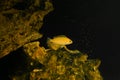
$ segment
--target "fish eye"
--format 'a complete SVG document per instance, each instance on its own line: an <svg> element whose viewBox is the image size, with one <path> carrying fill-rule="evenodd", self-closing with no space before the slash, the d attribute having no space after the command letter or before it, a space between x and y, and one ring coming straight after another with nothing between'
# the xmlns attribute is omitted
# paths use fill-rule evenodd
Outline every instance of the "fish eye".
<svg viewBox="0 0 120 80"><path fill-rule="evenodd" d="M71 39L69 42L73 43L72 42Z"/></svg>

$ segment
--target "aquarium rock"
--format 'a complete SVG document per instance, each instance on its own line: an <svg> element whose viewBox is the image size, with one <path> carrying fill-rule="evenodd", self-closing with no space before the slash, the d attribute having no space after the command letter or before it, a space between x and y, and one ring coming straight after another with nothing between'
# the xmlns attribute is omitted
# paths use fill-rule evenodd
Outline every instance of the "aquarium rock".
<svg viewBox="0 0 120 80"><path fill-rule="evenodd" d="M42 27L43 21L44 16L49 13L49 12L53 10L53 8L52 3L48 0L0 0L0 58L1 58L9 54L10 52L15 50L27 43L38 39L42 37L42 35L43 34L39 33L39 29Z"/></svg>
<svg viewBox="0 0 120 80"><path fill-rule="evenodd" d="M33 42L31 43L25 44L23 48L25 53L33 59L39 62L43 65L44 65L44 68L39 69L35 68L34 70L30 72L30 80L103 80L103 79L99 70L99 65L100 67L101 61L98 59L90 59L90 58L88 59L89 56L86 54L81 52L77 53L79 52L72 54L74 53L69 52L64 48L60 48L56 50L52 49L49 49L49 50L43 47L41 47L40 42L36 41L37 42Z"/></svg>

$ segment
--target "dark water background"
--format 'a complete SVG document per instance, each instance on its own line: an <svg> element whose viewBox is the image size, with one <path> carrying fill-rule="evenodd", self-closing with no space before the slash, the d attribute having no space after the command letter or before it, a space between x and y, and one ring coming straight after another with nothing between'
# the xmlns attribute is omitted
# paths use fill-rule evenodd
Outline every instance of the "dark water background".
<svg viewBox="0 0 120 80"><path fill-rule="evenodd" d="M90 59L91 58L97 58L101 59L102 62L100 66L100 70L104 80L120 80L120 70L119 72L120 65L119 60L120 56L118 47L117 46L119 41L118 36L119 38L119 29L116 28L118 28L120 24L119 22L120 14L119 10L120 10L119 2L117 2L110 0L53 0L54 8L55 8L54 11L47 15L44 20L44 24L40 31L40 33L41 31L44 35L43 39L40 40L43 42L45 42L40 44L45 46L45 45L47 37L51 37L57 35L62 35L60 34L66 35L72 39L74 43L72 45L68 46L71 49L78 49L82 51L84 53L88 53Z"/></svg>

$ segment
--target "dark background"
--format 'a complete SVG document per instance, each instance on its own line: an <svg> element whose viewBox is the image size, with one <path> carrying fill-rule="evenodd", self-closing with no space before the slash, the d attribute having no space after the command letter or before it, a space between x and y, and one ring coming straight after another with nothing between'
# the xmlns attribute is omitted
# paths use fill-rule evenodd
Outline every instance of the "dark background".
<svg viewBox="0 0 120 80"><path fill-rule="evenodd" d="M69 37L73 40L74 43L72 45L68 46L71 49L78 49L84 53L88 53L90 59L91 58L95 58L95 59L99 58L102 62L100 66L100 71L104 79L105 80L120 80L120 72L119 70L120 66L119 59L120 57L118 44L119 40L118 38L119 36L119 28L118 30L119 24L120 14L119 10L120 10L119 2L117 2L110 0L53 0L54 8L55 8L53 12L49 13L45 18L44 20L44 24L40 31L40 32L44 34L43 40L42 38L41 41L44 40L43 42L47 42L45 40L49 37L51 37L57 35L65 35ZM40 44L45 46L45 43L42 43Z"/></svg>

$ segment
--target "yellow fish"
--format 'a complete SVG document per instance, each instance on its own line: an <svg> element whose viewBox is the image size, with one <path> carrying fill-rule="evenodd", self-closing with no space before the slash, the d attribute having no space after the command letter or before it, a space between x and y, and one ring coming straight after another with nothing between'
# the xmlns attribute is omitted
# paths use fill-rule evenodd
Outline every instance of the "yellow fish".
<svg viewBox="0 0 120 80"><path fill-rule="evenodd" d="M47 41L47 43L48 47L54 50L58 50L59 48L63 48L67 51L71 53L79 53L79 51L77 50L70 50L65 46L68 45L69 45L73 43L73 41L71 39L64 35L61 35L53 37L53 39L49 38Z"/></svg>
<svg viewBox="0 0 120 80"><path fill-rule="evenodd" d="M63 45L68 45L73 43L73 41L66 36L64 35L61 35L53 37L53 39L49 39L50 42L56 44L61 45L65 46Z"/></svg>
<svg viewBox="0 0 120 80"><path fill-rule="evenodd" d="M49 47L53 49L54 50L56 50L65 46L66 45L72 44L74 42L66 36L64 35L61 35L53 37L53 39L49 38L47 42L48 46Z"/></svg>

